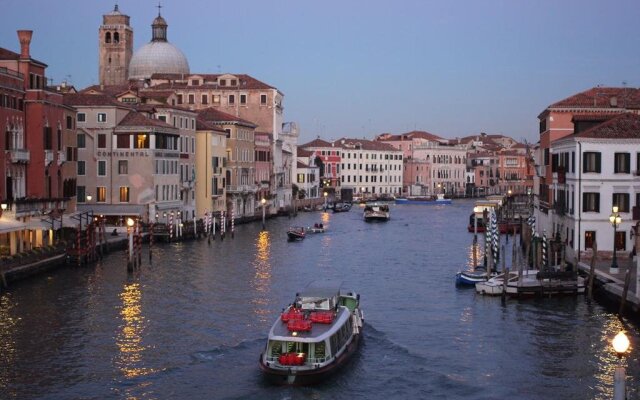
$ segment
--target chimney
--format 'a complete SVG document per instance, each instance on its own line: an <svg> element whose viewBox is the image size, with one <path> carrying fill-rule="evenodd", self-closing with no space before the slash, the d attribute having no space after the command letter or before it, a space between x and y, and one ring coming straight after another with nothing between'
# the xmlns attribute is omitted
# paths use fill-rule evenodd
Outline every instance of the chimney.
<svg viewBox="0 0 640 400"><path fill-rule="evenodd" d="M33 31L29 30L18 30L17 32L19 40L21 47L21 51L20 58L26 59L30 59L30 44L32 36Z"/></svg>

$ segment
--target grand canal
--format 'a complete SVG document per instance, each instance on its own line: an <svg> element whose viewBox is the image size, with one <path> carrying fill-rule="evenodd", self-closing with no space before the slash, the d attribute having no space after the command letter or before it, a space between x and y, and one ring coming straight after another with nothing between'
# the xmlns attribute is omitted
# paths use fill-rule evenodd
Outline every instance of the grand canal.
<svg viewBox="0 0 640 400"><path fill-rule="evenodd" d="M454 287L454 273L470 262L472 235L465 230L472 202L461 200L450 206L394 206L389 223L366 224L357 206L348 213L301 213L295 218L268 219L265 233L259 223L237 226L234 239L166 244L154 248L154 264L145 261L139 271L127 275L123 252L112 253L98 265L83 268L69 267L14 285L0 296L0 399L331 399L426 398L469 399L611 399L613 370L618 363L609 342L622 326L627 328L633 348L640 342L637 329L623 323L597 303L589 303L583 298L508 300L504 307L499 299L482 297ZM262 380L257 362L268 330L284 305L293 300L293 294L312 280L325 277L337 279L360 292L365 316L365 334L361 351L342 373L323 384L311 387L272 387ZM329 230L296 243L286 241L285 229L291 224L309 226L322 221ZM639 397L640 367L637 349L632 348L631 355L622 361L627 367L632 398Z"/></svg>

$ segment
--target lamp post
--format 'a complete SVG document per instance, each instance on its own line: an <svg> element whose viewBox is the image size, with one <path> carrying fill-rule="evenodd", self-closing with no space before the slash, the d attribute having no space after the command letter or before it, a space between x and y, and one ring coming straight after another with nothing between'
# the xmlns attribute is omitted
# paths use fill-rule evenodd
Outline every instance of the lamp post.
<svg viewBox="0 0 640 400"><path fill-rule="evenodd" d="M325 190L323 194L324 198L324 210L326 213L327 207L327 198L328 194Z"/></svg>
<svg viewBox="0 0 640 400"><path fill-rule="evenodd" d="M619 209L618 206L612 206L612 213L609 217L609 221L610 221L614 229L613 244L613 254L612 263L610 269L610 273L618 273L619 271L616 254L616 245L617 227L621 224L622 220L618 212Z"/></svg>
<svg viewBox="0 0 640 400"><path fill-rule="evenodd" d="M2 216L3 212L7 209L8 205L6 203L2 203L1 205L0 203L0 209L1 209L0 213L0 217Z"/></svg>
<svg viewBox="0 0 640 400"><path fill-rule="evenodd" d="M615 368L614 375L614 393L613 400L626 400L626 389L625 385L626 373L624 366L619 366ZM620 331L614 338L612 342L612 346L617 355L619 360L625 355L630 345L629 340L623 331Z"/></svg>
<svg viewBox="0 0 640 400"><path fill-rule="evenodd" d="M477 213L481 211L481 209L479 206L475 206L473 209L474 213L474 241L473 239L474 246L477 242ZM474 248L474 253L475 251L475 246Z"/></svg>
<svg viewBox="0 0 640 400"><path fill-rule="evenodd" d="M128 271L132 271L133 269L133 234L132 229L134 224L134 220L132 218L128 218L127 221L128 246L128 258L127 267Z"/></svg>
<svg viewBox="0 0 640 400"><path fill-rule="evenodd" d="M266 213L265 208L266 204L266 200L264 197L261 199L262 211L262 230L265 230L265 223Z"/></svg>

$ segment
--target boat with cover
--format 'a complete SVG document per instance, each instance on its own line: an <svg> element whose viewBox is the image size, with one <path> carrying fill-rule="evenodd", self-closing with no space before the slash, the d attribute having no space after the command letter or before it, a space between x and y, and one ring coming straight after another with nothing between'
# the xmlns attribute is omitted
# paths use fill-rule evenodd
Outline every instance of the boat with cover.
<svg viewBox="0 0 640 400"><path fill-rule="evenodd" d="M334 213L343 212L349 212L352 206L350 203L342 203L338 202L340 203L335 203L332 209Z"/></svg>
<svg viewBox="0 0 640 400"><path fill-rule="evenodd" d="M427 197L411 196L404 198L396 198L395 201L396 204L427 205L431 205L452 204L452 200L444 197L444 194L438 194L434 197Z"/></svg>
<svg viewBox="0 0 640 400"><path fill-rule="evenodd" d="M372 221L388 221L390 218L390 210L388 204L371 203L367 203L365 206L363 216L365 221L369 222Z"/></svg>
<svg viewBox="0 0 640 400"><path fill-rule="evenodd" d="M259 360L260 367L267 379L276 384L291 385L301 385L317 383L334 373L348 361L356 351L361 338L364 318L359 304L360 296L351 290L345 290L333 283L313 282L302 293L297 293L294 302L284 309L270 330L266 346Z"/></svg>
<svg viewBox="0 0 640 400"><path fill-rule="evenodd" d="M289 240L293 241L298 240L303 240L305 237L305 231L304 227L290 227L287 231L287 235Z"/></svg>
<svg viewBox="0 0 640 400"><path fill-rule="evenodd" d="M486 281L489 277L486 270L485 266L477 265L474 270L459 271L456 275L456 286L475 286L477 282L482 282ZM495 277L495 274L490 275Z"/></svg>

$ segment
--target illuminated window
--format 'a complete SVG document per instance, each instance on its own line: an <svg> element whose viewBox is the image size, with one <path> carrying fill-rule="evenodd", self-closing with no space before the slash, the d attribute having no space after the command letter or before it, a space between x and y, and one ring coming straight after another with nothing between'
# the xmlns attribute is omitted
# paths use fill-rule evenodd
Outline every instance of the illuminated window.
<svg viewBox="0 0 640 400"><path fill-rule="evenodd" d="M106 202L106 187L97 187L96 190L96 201L99 202Z"/></svg>
<svg viewBox="0 0 640 400"><path fill-rule="evenodd" d="M128 203L129 201L129 187L120 187L119 190L119 198L121 203Z"/></svg>
<svg viewBox="0 0 640 400"><path fill-rule="evenodd" d="M128 160L119 160L118 163L118 172L120 175L124 175L128 174Z"/></svg>
<svg viewBox="0 0 640 400"><path fill-rule="evenodd" d="M136 134L135 137L134 148L140 149L143 148L149 148L149 136L145 134Z"/></svg>

